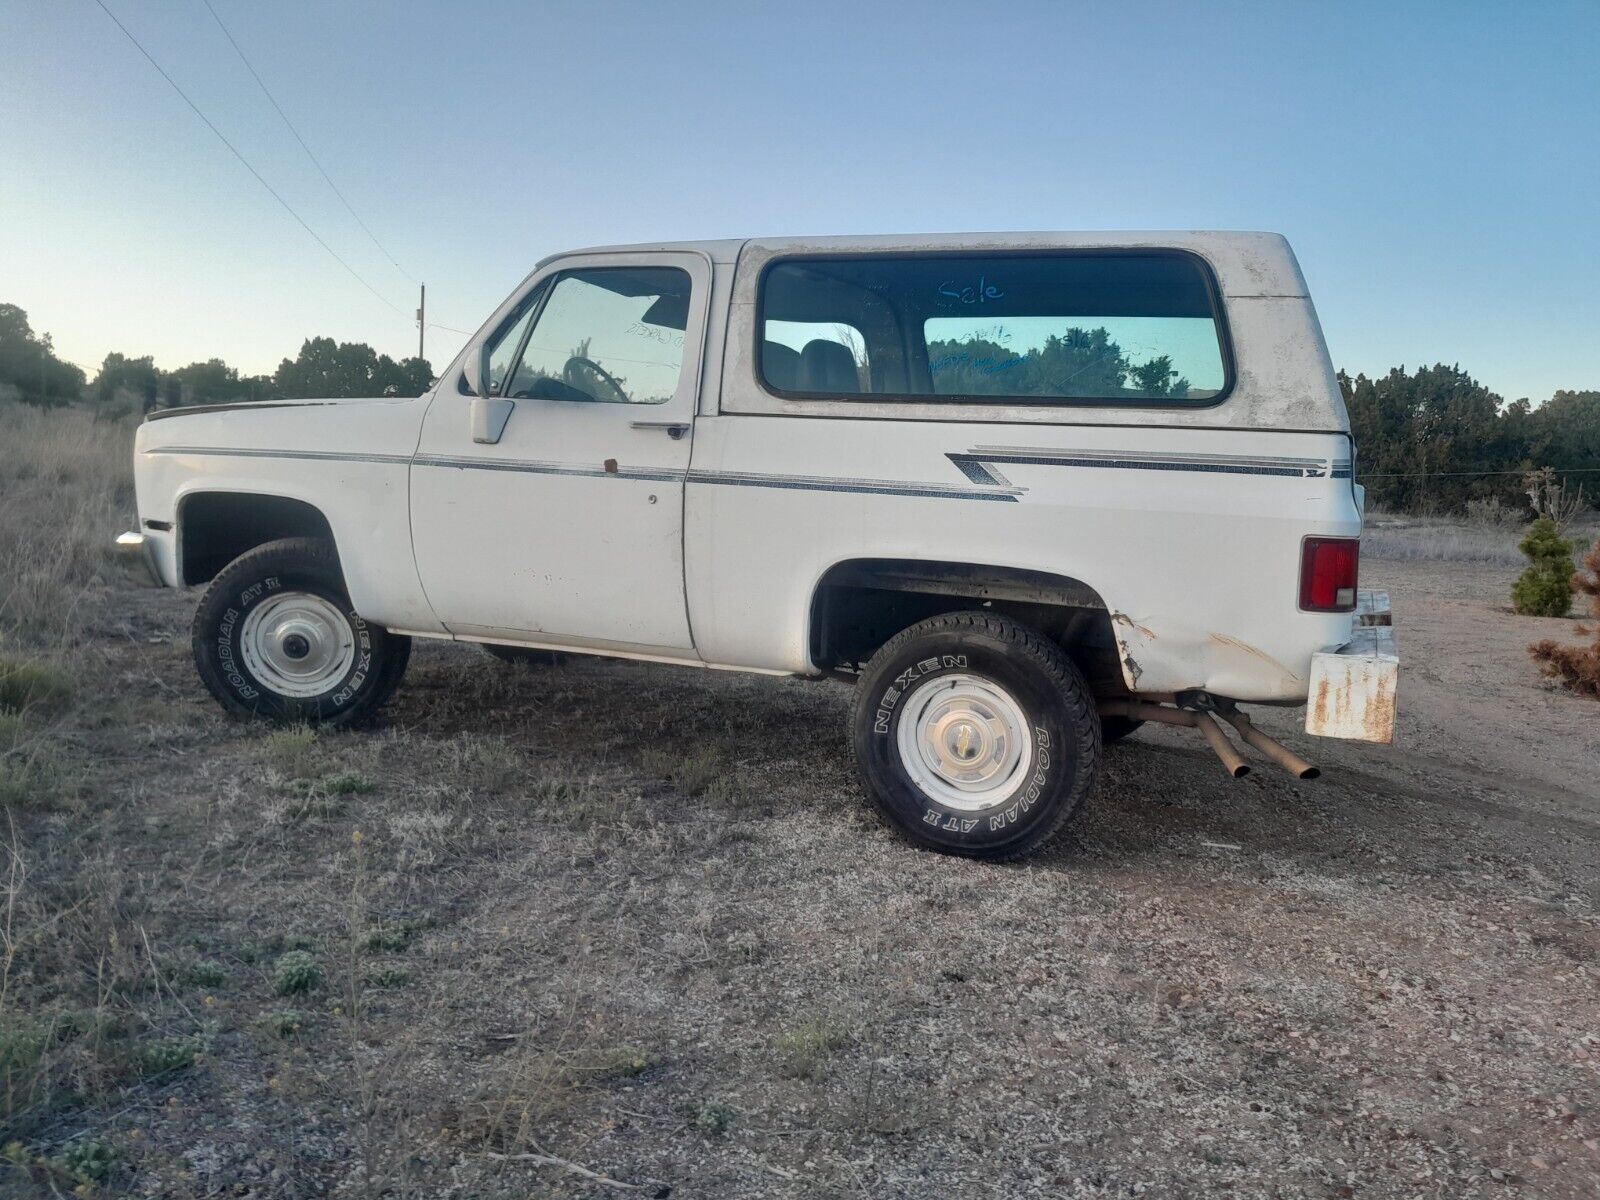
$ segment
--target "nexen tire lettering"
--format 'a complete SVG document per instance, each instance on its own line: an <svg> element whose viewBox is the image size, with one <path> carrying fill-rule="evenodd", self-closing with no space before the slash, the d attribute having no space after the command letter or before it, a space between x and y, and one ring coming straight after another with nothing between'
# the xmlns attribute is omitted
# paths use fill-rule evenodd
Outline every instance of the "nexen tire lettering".
<svg viewBox="0 0 1600 1200"><path fill-rule="evenodd" d="M888 732L893 709L913 681L925 675L943 669L966 669L968 658L964 655L945 655L925 659L901 672L890 687L880 697L874 723L874 733L885 736Z"/></svg>

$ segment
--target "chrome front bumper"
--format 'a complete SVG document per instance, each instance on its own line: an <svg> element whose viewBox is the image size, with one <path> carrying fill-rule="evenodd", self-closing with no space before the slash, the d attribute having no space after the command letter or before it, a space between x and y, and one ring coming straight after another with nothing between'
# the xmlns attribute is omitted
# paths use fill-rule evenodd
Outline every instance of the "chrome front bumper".
<svg viewBox="0 0 1600 1200"><path fill-rule="evenodd" d="M1305 729L1311 735L1388 744L1393 741L1399 666L1399 656L1387 592L1365 591L1359 593L1351 640L1346 644L1313 655Z"/></svg>
<svg viewBox="0 0 1600 1200"><path fill-rule="evenodd" d="M114 543L114 549L119 558L130 564L138 563L142 568L152 586L161 587L163 583L155 558L153 543L144 534L134 531L126 531L117 536Z"/></svg>

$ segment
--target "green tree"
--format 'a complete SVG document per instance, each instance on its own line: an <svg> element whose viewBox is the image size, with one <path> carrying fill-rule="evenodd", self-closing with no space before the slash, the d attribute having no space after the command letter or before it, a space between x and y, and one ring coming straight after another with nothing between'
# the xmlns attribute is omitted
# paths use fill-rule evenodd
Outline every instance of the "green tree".
<svg viewBox="0 0 1600 1200"><path fill-rule="evenodd" d="M180 390L179 404L204 404L225 403L248 398L242 388L238 371L216 357L202 362L195 362L170 372L167 378L176 382Z"/></svg>
<svg viewBox="0 0 1600 1200"><path fill-rule="evenodd" d="M1530 560L1530 565L1513 585L1512 594L1515 609L1520 614L1559 617L1567 615L1572 601L1574 566L1572 557L1573 543L1559 536L1554 520L1542 516L1531 524L1519 547Z"/></svg>
<svg viewBox="0 0 1600 1200"><path fill-rule="evenodd" d="M161 374L154 364L153 355L131 358L119 352L111 352L106 355L92 386L95 397L102 404L113 402L121 396L132 399L146 411L156 407L160 394Z"/></svg>
<svg viewBox="0 0 1600 1200"><path fill-rule="evenodd" d="M1515 474L1496 475L1517 465L1507 460L1520 448L1502 445L1501 399L1457 367L1438 364L1409 373L1402 366L1377 379L1340 377L1359 454L1358 474L1375 506L1418 511L1459 511L1469 498L1494 494L1508 497L1516 494Z"/></svg>
<svg viewBox="0 0 1600 1200"><path fill-rule="evenodd" d="M1528 413L1526 421L1528 438L1540 464L1549 464L1569 485L1582 485L1596 502L1600 504L1600 390L1577 391L1557 390L1549 401Z"/></svg>
<svg viewBox="0 0 1600 1200"><path fill-rule="evenodd" d="M11 385L23 399L39 404L58 404L79 398L84 388L85 375L82 369L55 356L51 336L47 333L35 335L24 309L14 304L0 303L0 383Z"/></svg>
<svg viewBox="0 0 1600 1200"><path fill-rule="evenodd" d="M337 343L330 337L313 337L305 340L296 359L283 359L273 378L277 394L286 398L326 398L419 395L427 390L433 378L431 367L426 360L413 357L396 361L363 343Z"/></svg>

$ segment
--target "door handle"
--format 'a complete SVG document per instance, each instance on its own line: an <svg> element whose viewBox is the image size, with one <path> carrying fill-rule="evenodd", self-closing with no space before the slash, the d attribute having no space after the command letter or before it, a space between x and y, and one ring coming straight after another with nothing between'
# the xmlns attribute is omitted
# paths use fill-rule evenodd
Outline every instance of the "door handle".
<svg viewBox="0 0 1600 1200"><path fill-rule="evenodd" d="M664 431L672 440L679 440L689 431L690 425L686 422L658 421L634 421L629 424L632 429Z"/></svg>

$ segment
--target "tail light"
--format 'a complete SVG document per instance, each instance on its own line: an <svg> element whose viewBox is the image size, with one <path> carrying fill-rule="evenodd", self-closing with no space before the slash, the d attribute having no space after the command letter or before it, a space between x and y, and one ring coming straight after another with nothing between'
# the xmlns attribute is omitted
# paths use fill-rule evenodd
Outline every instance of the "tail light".
<svg viewBox="0 0 1600 1200"><path fill-rule="evenodd" d="M1360 538L1326 537L1307 537L1303 540L1300 576L1299 606L1302 611L1337 613L1354 611L1356 604Z"/></svg>

